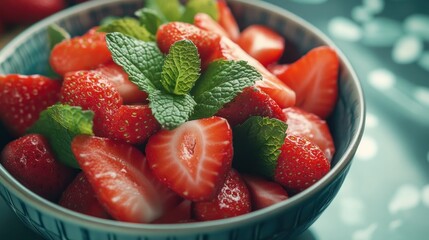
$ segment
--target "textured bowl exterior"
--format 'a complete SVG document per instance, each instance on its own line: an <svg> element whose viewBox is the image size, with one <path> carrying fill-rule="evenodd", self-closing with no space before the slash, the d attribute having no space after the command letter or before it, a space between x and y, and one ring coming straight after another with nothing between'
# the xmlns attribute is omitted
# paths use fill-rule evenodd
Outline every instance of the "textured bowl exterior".
<svg viewBox="0 0 429 240"><path fill-rule="evenodd" d="M238 217L222 220L198 223L157 225L125 223L94 218L67 210L45 200L24 188L0 164L0 195L24 223L35 232L47 239L100 240L216 240L224 239L237 240L284 239L300 234L310 226L328 206L339 190L346 176L363 133L365 113L365 107L362 90L358 80L350 65L340 50L336 48L330 40L303 20L286 11L262 2L247 2L243 0L230 1L229 3L239 22L241 27L256 23L268 25L286 37L301 56L314 46L329 45L336 49L340 55L339 101L329 121L337 151L332 162L332 170L320 181L308 189L284 202ZM98 24L103 17L111 15L132 15L134 11L143 5L141 0L108 0L106 1L93 1L65 10L34 25L15 39L0 52L0 74L11 73L33 74L46 72L49 48L46 33L47 26L54 22L65 28L73 35L81 34L91 27ZM4 145L2 138L0 147ZM5 130L0 128L0 133Z"/></svg>

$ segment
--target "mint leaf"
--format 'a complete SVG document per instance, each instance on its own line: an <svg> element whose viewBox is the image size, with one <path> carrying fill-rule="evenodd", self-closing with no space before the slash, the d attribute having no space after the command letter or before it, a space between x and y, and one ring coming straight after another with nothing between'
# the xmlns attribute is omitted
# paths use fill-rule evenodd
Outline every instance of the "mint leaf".
<svg viewBox="0 0 429 240"><path fill-rule="evenodd" d="M277 160L280 154L280 149L284 142L286 135L287 124L277 119L267 118L265 117L255 116L251 117L242 124L237 126L233 130L233 137L234 157L233 164L236 169L242 172L253 174L258 174L272 179L277 163Z"/></svg>
<svg viewBox="0 0 429 240"><path fill-rule="evenodd" d="M193 42L189 40L181 40L176 42L170 47L168 55L166 57L161 76L161 82L165 89L170 93L178 95L183 95L189 93L196 81L200 75L200 70L201 60L200 60L197 48Z"/></svg>
<svg viewBox="0 0 429 240"><path fill-rule="evenodd" d="M156 33L160 25L161 25L167 21L159 12L152 9L147 8L138 9L135 13L136 16L139 17L140 24L142 24L151 34L156 35Z"/></svg>
<svg viewBox="0 0 429 240"><path fill-rule="evenodd" d="M112 54L113 60L124 69L124 71L128 74L131 81L148 94L156 89L162 89L163 87L160 82L163 63L164 63L164 57L157 46L155 42L146 42L137 40L119 33L107 33L106 38L107 46Z"/></svg>
<svg viewBox="0 0 429 240"><path fill-rule="evenodd" d="M191 115L196 104L193 98L189 94L181 95L175 95L169 94L161 90L150 92L149 97L149 105L151 109L154 116L163 128L169 129L173 129L185 122L188 121Z"/></svg>
<svg viewBox="0 0 429 240"><path fill-rule="evenodd" d="M253 67L244 61L230 61L220 60L211 63L201 77L197 80L196 84L192 90L191 93L197 103L192 118L195 119L208 117L212 116L227 103L228 103L245 88L254 85L255 82L262 79L261 74Z"/></svg>
<svg viewBox="0 0 429 240"><path fill-rule="evenodd" d="M54 153L59 161L68 166L76 168L80 168L71 150L71 142L75 136L82 134L92 135L93 118L94 114L90 111L84 111L79 107L74 107L66 105L56 104L41 112L40 117L36 123L27 131L30 133L36 133L45 136L49 142Z"/></svg>
<svg viewBox="0 0 429 240"><path fill-rule="evenodd" d="M119 32L131 37L144 41L154 41L154 37L145 27L140 25L140 22L136 19L128 17L124 17L126 18L120 18L112 21L106 25L101 26L98 30L98 31L110 33L117 32Z"/></svg>
<svg viewBox="0 0 429 240"><path fill-rule="evenodd" d="M70 39L70 34L64 29L58 25L56 24L50 24L47 29L48 35L48 39L50 46L51 51L55 45L66 39Z"/></svg>
<svg viewBox="0 0 429 240"><path fill-rule="evenodd" d="M104 18L100 21L100 26L104 26L109 24L116 20L120 19L120 17L114 16L108 16Z"/></svg>
<svg viewBox="0 0 429 240"><path fill-rule="evenodd" d="M167 21L178 21L182 15L183 11L183 7L180 2L179 0L148 0L146 6L146 8L152 9L160 14L158 15L160 16L164 16L164 20Z"/></svg>
<svg viewBox="0 0 429 240"><path fill-rule="evenodd" d="M189 0L185 6L185 10L181 18L181 21L191 23L195 22L194 21L194 16L198 13L205 13L212 17L216 22L218 18L218 11L217 7L216 0Z"/></svg>

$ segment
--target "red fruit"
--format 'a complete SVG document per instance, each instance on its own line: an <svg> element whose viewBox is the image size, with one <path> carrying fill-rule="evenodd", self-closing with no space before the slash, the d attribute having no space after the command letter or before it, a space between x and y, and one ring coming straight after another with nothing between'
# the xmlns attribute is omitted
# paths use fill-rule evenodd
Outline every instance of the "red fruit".
<svg viewBox="0 0 429 240"><path fill-rule="evenodd" d="M229 8L224 0L218 0L217 3L219 15L218 20L219 23L224 29L227 33L229 38L234 41L236 41L240 35L240 31L236 20L231 12L230 8Z"/></svg>
<svg viewBox="0 0 429 240"><path fill-rule="evenodd" d="M330 163L319 147L308 140L297 136L289 135L285 139L284 145L281 148L281 153L278 160L274 175L274 180L282 185L286 188L287 192L292 194L300 192L308 188L328 173L330 169Z"/></svg>
<svg viewBox="0 0 429 240"><path fill-rule="evenodd" d="M48 107L56 103L59 99L59 91L61 87L60 82L48 78L40 75L35 75L27 76L15 74L10 74L8 75L0 75L0 119L7 127L13 133L18 136L22 136L29 127L38 120L40 113Z"/></svg>
<svg viewBox="0 0 429 240"><path fill-rule="evenodd" d="M99 136L109 136L108 127L114 115L118 110L122 104L122 99L115 87L103 75L96 71L79 71L66 74L61 91L60 97L61 102L73 106L80 106L85 110L92 110L94 113L94 133Z"/></svg>
<svg viewBox="0 0 429 240"><path fill-rule="evenodd" d="M330 162L335 152L335 147L333 139L329 128L325 120L322 119L316 115L305 111L296 107L291 107L282 110L287 120L286 122L288 126L287 130L287 134L298 136L306 138L321 148L321 149Z"/></svg>
<svg viewBox="0 0 429 240"><path fill-rule="evenodd" d="M285 47L285 41L283 37L276 32L269 28L265 26L261 25L251 25L244 29L241 34L237 41L238 45L251 56L260 62L262 65L267 66L274 63L278 61L283 54Z"/></svg>
<svg viewBox="0 0 429 240"><path fill-rule="evenodd" d="M51 52L50 58L49 60L51 65L55 72L63 76L68 72L95 69L98 65L112 61L112 58L105 39L106 33L93 31L84 35L65 40L55 45Z"/></svg>
<svg viewBox="0 0 429 240"><path fill-rule="evenodd" d="M31 23L42 19L52 14L65 8L66 4L64 0L36 0L38 1L30 0L0 0L0 20L6 23L11 24L22 24Z"/></svg>
<svg viewBox="0 0 429 240"><path fill-rule="evenodd" d="M324 119L328 117L334 109L338 95L338 82L339 59L337 53L332 48L325 46L321 46L313 49L294 63L290 63L288 67L279 67L272 70L276 75L280 79L289 86L296 92L296 106L315 114ZM283 69L285 71L279 71Z"/></svg>
<svg viewBox="0 0 429 240"><path fill-rule="evenodd" d="M139 104L146 103L148 95L144 92L138 88L138 86L133 83L129 80L128 74L118 65L113 62L103 64L96 68L96 71L99 71L105 78L111 82L118 91L122 98L124 104Z"/></svg>
<svg viewBox="0 0 429 240"><path fill-rule="evenodd" d="M242 175L242 176L248 187L252 202L252 208L255 210L261 209L283 201L289 198L288 194L284 188L279 184L275 182L267 180L261 177L248 175Z"/></svg>
<svg viewBox="0 0 429 240"><path fill-rule="evenodd" d="M171 45L177 41L187 39L193 42L197 46L198 50L203 66L206 66L210 57L215 49L218 48L219 44L220 36L215 33L203 30L193 25L188 23L178 22L170 22L159 27L156 36L158 46L163 53L168 53Z"/></svg>
<svg viewBox="0 0 429 240"><path fill-rule="evenodd" d="M191 212L191 206L192 202L188 200L183 200L178 206L161 217L153 222L154 223L162 224L177 223L185 223L195 221L192 219Z"/></svg>
<svg viewBox="0 0 429 240"><path fill-rule="evenodd" d="M225 177L231 166L233 152L232 145L232 132L229 125L225 119L218 117L211 117L209 118L189 121L170 131L166 130L161 130L150 138L146 147L146 154L148 162L153 172L158 178L161 181L181 196L192 201L200 201L212 199L223 184Z"/></svg>
<svg viewBox="0 0 429 240"><path fill-rule="evenodd" d="M73 179L76 173L76 171L63 165L56 160L50 147L47 141L42 135L35 134L31 134L22 137L11 142L5 146L1 154L1 163L5 169L22 184L30 190L39 195L51 201L57 201L64 190Z"/></svg>
<svg viewBox="0 0 429 240"><path fill-rule="evenodd" d="M181 199L155 179L147 165L145 155L136 148L131 145L123 143L119 143L109 139L81 135L74 138L72 142L72 150L78 162L95 192L97 198L111 216L117 220L129 222L146 223L153 221L175 207Z"/></svg>
<svg viewBox="0 0 429 240"><path fill-rule="evenodd" d="M106 211L103 207L98 200L94 191L88 180L83 172L80 172L72 182L63 193L58 204L73 211L96 217L107 219L111 219L110 215Z"/></svg>
<svg viewBox="0 0 429 240"><path fill-rule="evenodd" d="M290 107L295 105L295 93L289 87L270 72L260 63L249 55L235 43L230 40L230 39L223 37L220 42L220 45L218 49L216 49L210 59L210 62L217 59L236 60L242 60L247 61L250 65L254 67L262 74L263 80L255 82L255 86L259 88L266 93L282 108Z"/></svg>
<svg viewBox="0 0 429 240"><path fill-rule="evenodd" d="M160 129L160 125L157 121L152 114L151 110L148 105L122 105L114 115L108 127L109 138L116 140L133 144L141 144L145 142L149 137L155 133Z"/></svg>
<svg viewBox="0 0 429 240"><path fill-rule="evenodd" d="M220 190L217 196L213 199L208 201L196 202L193 205L192 209L194 217L198 220L204 221L221 219L228 218L245 214L251 212L251 202L249 192L245 183L237 172L233 169L231 169L226 177L225 182L223 186Z"/></svg>
<svg viewBox="0 0 429 240"><path fill-rule="evenodd" d="M243 90L243 92L236 96L231 102L227 104L214 115L216 115L227 119L229 123L232 127L242 123L246 121L249 117L254 116L260 116L272 118L276 118L280 120L285 121L285 116L281 109L275 101L269 96L265 93L258 89L254 87L248 87Z"/></svg>
<svg viewBox="0 0 429 240"><path fill-rule="evenodd" d="M195 15L194 20L194 25L206 31L212 32L217 34L220 36L230 37L228 35L222 27L223 26L220 26L218 22L217 22L207 14L205 13L199 13Z"/></svg>

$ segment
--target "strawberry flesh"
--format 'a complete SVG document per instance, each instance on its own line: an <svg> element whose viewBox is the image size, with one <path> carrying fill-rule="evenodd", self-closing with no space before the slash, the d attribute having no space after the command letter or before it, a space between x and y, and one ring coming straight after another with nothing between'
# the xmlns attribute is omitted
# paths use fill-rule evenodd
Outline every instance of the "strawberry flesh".
<svg viewBox="0 0 429 240"><path fill-rule="evenodd" d="M158 178L162 182L181 196L192 201L200 201L212 199L223 184L225 177L231 166L233 152L232 145L232 132L230 127L225 119L218 117L212 117L203 119L189 121L172 130L161 130L150 138L146 146L146 153L148 162L153 172Z"/></svg>
<svg viewBox="0 0 429 240"><path fill-rule="evenodd" d="M242 175L242 176L248 187L249 191L252 201L252 206L253 210L256 210L264 208L283 201L289 198L288 194L284 188L279 184L275 182L268 180L258 176L246 175Z"/></svg>
<svg viewBox="0 0 429 240"><path fill-rule="evenodd" d="M72 141L72 150L77 160L88 179L99 201L113 218L120 221L143 223L151 222L175 207L180 201L179 197L159 182L153 175L147 165L145 155L132 145L116 142L106 138L101 138L83 135L79 135Z"/></svg>

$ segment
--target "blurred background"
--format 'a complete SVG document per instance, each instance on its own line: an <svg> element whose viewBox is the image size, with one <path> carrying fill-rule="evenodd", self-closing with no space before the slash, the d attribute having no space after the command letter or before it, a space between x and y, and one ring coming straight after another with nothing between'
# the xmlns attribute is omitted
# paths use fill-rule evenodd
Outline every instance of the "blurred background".
<svg viewBox="0 0 429 240"><path fill-rule="evenodd" d="M367 105L366 130L350 171L337 197L312 227L296 239L299 240L374 240L382 239L399 240L406 239L421 240L426 239L429 232L429 1L423 0L264 0L290 11L311 23L329 36L349 59L362 83ZM47 0L0 0L0 48L30 24L59 10L83 1ZM2 239L40 239L35 234L26 229L0 199L0 235Z"/></svg>

